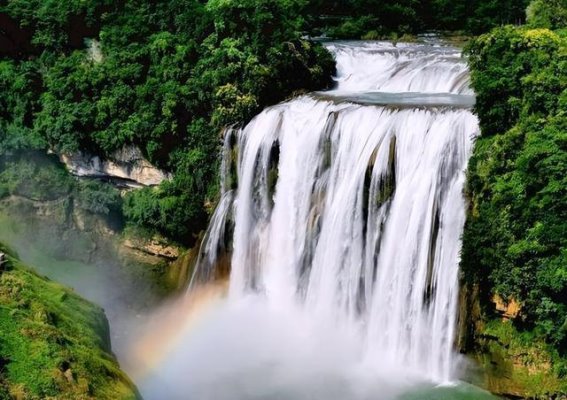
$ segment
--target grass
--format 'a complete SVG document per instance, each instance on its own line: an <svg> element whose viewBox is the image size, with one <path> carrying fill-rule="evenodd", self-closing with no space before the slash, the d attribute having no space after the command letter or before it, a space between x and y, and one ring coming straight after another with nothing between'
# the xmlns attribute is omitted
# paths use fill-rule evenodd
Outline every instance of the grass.
<svg viewBox="0 0 567 400"><path fill-rule="evenodd" d="M107 321L102 309L79 297L69 289L37 275L29 270L16 259L12 251L0 244L0 252L8 253L9 269L0 272L0 399L137 399L137 392L131 381L119 368L110 351Z"/></svg>

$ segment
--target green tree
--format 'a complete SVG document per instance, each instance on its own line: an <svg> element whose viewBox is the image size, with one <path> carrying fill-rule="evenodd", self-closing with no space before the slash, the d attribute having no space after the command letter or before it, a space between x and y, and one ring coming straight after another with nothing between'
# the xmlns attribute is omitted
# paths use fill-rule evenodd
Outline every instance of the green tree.
<svg viewBox="0 0 567 400"><path fill-rule="evenodd" d="M526 12L527 16L527 21L529 25L537 28L558 29L567 27L567 0L533 0L529 5Z"/></svg>
<svg viewBox="0 0 567 400"><path fill-rule="evenodd" d="M506 299L513 298L521 304L521 316L516 322L519 328L530 330L543 337L563 354L567 352L567 206L567 39L564 34L544 29L515 28L509 26L497 29L476 39L468 49L473 86L477 94L476 111L479 117L483 135L477 142L469 165L468 190L472 203L463 238L462 268L467 282L478 282L485 304L489 304L491 295L498 294Z"/></svg>

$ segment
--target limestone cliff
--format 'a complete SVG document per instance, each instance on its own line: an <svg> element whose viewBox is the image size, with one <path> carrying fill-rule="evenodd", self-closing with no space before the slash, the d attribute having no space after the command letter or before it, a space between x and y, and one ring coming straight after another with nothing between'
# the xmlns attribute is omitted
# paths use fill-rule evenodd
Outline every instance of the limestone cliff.
<svg viewBox="0 0 567 400"><path fill-rule="evenodd" d="M113 153L108 159L104 159L98 156L82 152L78 152L70 154L59 154L60 161L64 163L70 173L77 176L86 177L108 178L120 181L125 185L134 187L159 185L163 181L172 178L169 174L157 168L144 158L139 148L132 146L127 146L120 150Z"/></svg>

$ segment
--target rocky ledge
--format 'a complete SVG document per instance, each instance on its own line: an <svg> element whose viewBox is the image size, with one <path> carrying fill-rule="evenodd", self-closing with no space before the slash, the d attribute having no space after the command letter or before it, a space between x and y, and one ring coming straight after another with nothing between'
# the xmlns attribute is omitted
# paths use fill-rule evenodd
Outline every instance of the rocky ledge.
<svg viewBox="0 0 567 400"><path fill-rule="evenodd" d="M101 157L83 152L79 152L68 154L59 154L59 158L71 174L82 177L106 178L118 181L127 186L133 187L152 186L158 185L165 180L171 179L171 175L157 168L144 158L139 148L135 146L127 146L122 149L113 153L108 159L102 159Z"/></svg>

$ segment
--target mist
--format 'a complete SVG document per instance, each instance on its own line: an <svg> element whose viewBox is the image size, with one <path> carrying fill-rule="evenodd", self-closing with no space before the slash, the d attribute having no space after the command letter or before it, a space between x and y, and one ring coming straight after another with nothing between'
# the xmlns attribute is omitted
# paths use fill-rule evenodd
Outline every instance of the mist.
<svg viewBox="0 0 567 400"><path fill-rule="evenodd" d="M16 250L20 259L39 274L70 287L78 294L103 308L109 321L112 349L122 365L132 333L145 319L149 312L159 304L164 295L164 291L157 282L156 275L159 271L152 270L150 266L122 258L111 241L98 236L95 241L92 233L68 229L61 226L47 224L44 219L23 211L8 216L6 210L0 210L0 240Z"/></svg>
<svg viewBox="0 0 567 400"><path fill-rule="evenodd" d="M292 312L266 300L262 294L252 294L236 301L227 297L228 282L221 281L195 288L190 294L171 300L155 311L151 317L142 324L126 357L128 364L135 366L130 372L146 400L185 400L189 399L208 400L418 400L473 400L494 399L491 395L473 386L461 382L453 385L441 385L410 375L381 358L368 362L360 362L360 354L365 351L358 332L338 328L332 321L323 321L299 309Z"/></svg>

